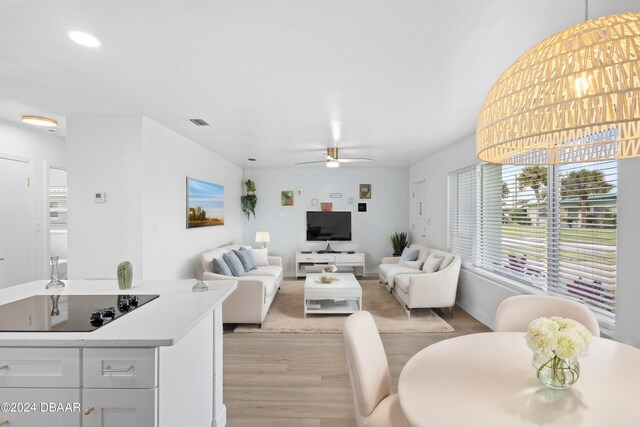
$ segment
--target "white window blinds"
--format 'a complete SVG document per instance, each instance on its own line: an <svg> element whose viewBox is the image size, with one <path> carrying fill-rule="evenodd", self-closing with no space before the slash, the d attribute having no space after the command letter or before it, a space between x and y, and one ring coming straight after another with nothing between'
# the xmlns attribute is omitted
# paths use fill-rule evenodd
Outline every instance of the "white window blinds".
<svg viewBox="0 0 640 427"><path fill-rule="evenodd" d="M582 301L613 323L615 307L616 258L617 162L602 162L601 163L554 166L513 166L486 164L452 173L450 177L450 231L452 251L462 256L465 264L511 278L540 291Z"/></svg>

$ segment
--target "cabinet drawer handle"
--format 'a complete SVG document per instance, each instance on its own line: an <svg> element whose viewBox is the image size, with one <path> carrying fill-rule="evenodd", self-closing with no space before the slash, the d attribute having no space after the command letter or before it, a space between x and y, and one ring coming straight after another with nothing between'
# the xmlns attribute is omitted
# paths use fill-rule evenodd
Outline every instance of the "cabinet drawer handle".
<svg viewBox="0 0 640 427"><path fill-rule="evenodd" d="M93 412L95 408L92 406L88 408L84 411L84 415L89 415Z"/></svg>
<svg viewBox="0 0 640 427"><path fill-rule="evenodd" d="M7 369L9 368L9 365L5 364L1 365L0 366L0 370ZM0 424L1 427L4 424ZM9 422L7 421L6 421L7 423Z"/></svg>
<svg viewBox="0 0 640 427"><path fill-rule="evenodd" d="M5 420L1 422L0 423L0 427L2 426L9 425L9 420Z"/></svg>
<svg viewBox="0 0 640 427"><path fill-rule="evenodd" d="M104 372L115 373L122 373L129 372L134 369L134 365L129 365L129 367L125 369L116 369L111 367L111 365L107 365L104 369L103 373Z"/></svg>

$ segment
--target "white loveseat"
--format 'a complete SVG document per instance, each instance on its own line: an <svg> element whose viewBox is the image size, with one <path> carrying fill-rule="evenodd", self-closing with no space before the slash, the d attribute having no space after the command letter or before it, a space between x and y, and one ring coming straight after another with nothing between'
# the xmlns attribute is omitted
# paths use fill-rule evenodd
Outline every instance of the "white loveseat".
<svg viewBox="0 0 640 427"><path fill-rule="evenodd" d="M245 273L245 275L237 277L218 274L213 271L212 262L213 258L221 258L227 252L240 249L241 245L228 245L206 251L198 255L196 263L197 279L202 280L234 279L238 281L237 289L224 301L222 315L224 323L247 323L262 324L270 306L281 284L283 278L282 257L267 256L268 266L259 266L255 269Z"/></svg>
<svg viewBox="0 0 640 427"><path fill-rule="evenodd" d="M442 258L451 257L451 261L447 266L432 273L426 273L419 269L399 266L400 257L392 257L384 258L379 268L380 281L389 289L410 314L410 308L436 308L447 307L451 309L455 304L461 261L460 257L450 253L417 245L411 245L410 247L420 249L419 259L423 262L431 255Z"/></svg>

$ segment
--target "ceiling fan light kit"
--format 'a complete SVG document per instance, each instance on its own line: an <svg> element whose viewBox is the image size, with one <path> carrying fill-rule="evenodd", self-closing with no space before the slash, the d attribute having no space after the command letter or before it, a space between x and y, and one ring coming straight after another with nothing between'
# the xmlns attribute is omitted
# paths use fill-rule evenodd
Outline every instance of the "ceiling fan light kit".
<svg viewBox="0 0 640 427"><path fill-rule="evenodd" d="M563 164L621 159L640 156L640 12L631 12L587 21L564 30L542 41L523 55L503 73L488 93L478 119L476 133L476 151L481 160L492 163L529 165L538 164Z"/></svg>
<svg viewBox="0 0 640 427"><path fill-rule="evenodd" d="M327 149L326 159L318 161L302 162L295 163L295 165L315 164L320 163L325 163L327 167L331 168L335 168L339 167L341 163L350 162L348 163L361 162L365 162L373 160L369 158L339 158L339 151L338 147L331 147Z"/></svg>

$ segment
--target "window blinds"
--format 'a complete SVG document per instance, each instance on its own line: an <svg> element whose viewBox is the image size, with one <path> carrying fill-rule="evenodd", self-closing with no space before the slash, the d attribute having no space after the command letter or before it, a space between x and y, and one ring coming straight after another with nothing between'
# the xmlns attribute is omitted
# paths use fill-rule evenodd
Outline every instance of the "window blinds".
<svg viewBox="0 0 640 427"><path fill-rule="evenodd" d="M452 250L463 258L464 265L477 267L513 279L536 290L581 301L613 322L615 310L617 184L617 162L596 163L555 166L516 166L485 164L450 174L450 234Z"/></svg>

